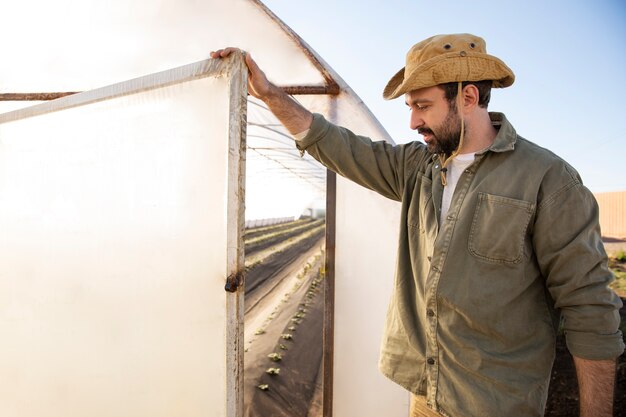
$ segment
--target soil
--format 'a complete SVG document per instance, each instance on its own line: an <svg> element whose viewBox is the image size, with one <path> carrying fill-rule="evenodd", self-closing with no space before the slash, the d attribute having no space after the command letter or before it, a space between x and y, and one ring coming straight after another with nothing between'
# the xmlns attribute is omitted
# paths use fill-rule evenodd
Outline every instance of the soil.
<svg viewBox="0 0 626 417"><path fill-rule="evenodd" d="M317 241L325 234L323 227L317 232L297 243L288 247L281 251L272 253L269 257L265 258L262 263L256 265L246 272L245 284L246 292L246 297L251 293L259 286L271 279L284 268L294 262L300 256L310 248L314 246Z"/></svg>
<svg viewBox="0 0 626 417"><path fill-rule="evenodd" d="M245 297L244 336L247 344L253 342L256 338L254 334L258 329L264 327L269 316L273 314L278 309L278 314L282 314L285 306L279 307L285 298L285 294L290 294L297 298L297 292L292 291L296 285L306 286L312 278L309 273L304 279L298 277L307 263L312 264L320 260L323 247L323 239L319 239L310 249L302 248L302 254L273 275L272 279L266 281L253 291L247 292ZM314 259L317 255L318 259Z"/></svg>
<svg viewBox="0 0 626 417"><path fill-rule="evenodd" d="M262 352L263 357L256 366L264 370L273 367L280 368L280 373L276 375L255 372L245 383L244 388L251 397L247 407L244 407L244 417L284 417L307 416L315 392L323 350L322 340L323 312L323 297L322 286L319 282L315 287L307 291L305 297L301 298L297 305L306 310L305 316L294 326L294 322L289 321L283 329L281 334L292 334L292 339L273 338L274 342L268 337L262 349L255 341L254 349ZM275 352L280 354L282 358L277 363L268 358L266 352ZM262 390L257 387L266 384L268 390ZM288 328L295 327L295 330Z"/></svg>
<svg viewBox="0 0 626 417"><path fill-rule="evenodd" d="M305 417L318 400L322 353L323 299L322 284L320 280L320 267L323 263L323 230L279 251L272 248L267 249L272 254L246 271L245 315L244 334L246 351L244 358L244 417ZM272 353L281 354L281 360L274 362L267 356ZM277 375L266 374L269 367L281 369ZM283 334L293 335L291 339L282 339ZM261 390L257 386L267 384L267 390ZM277 249L282 244L276 243Z"/></svg>
<svg viewBox="0 0 626 417"><path fill-rule="evenodd" d="M247 229L244 234L244 240L249 242L249 240L263 235L270 229L273 233L278 232L309 223L313 222L313 219L301 219L303 220L292 221L269 226L265 226Z"/></svg>
<svg viewBox="0 0 626 417"><path fill-rule="evenodd" d="M323 224L323 221L319 220L315 220L313 221L308 221L301 224L300 223L294 224L296 225L289 224L277 227L271 230L276 233L265 239L256 241L252 240L248 243L245 244L245 250L247 255L255 253L264 249L270 248L278 243L286 241L290 238L298 236ZM248 234L246 234L246 239L248 239Z"/></svg>

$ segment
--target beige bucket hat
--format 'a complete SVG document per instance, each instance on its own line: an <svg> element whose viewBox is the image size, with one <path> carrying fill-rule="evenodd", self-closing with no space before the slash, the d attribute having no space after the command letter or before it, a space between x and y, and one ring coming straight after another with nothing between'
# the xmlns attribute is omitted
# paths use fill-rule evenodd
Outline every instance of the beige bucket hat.
<svg viewBox="0 0 626 417"><path fill-rule="evenodd" d="M508 87L513 84L515 77L511 69L499 59L486 53L486 43L482 38L469 34L450 34L433 36L414 45L406 55L406 66L391 78L384 90L383 97L388 100L396 98L406 93L414 90L451 82L493 80L493 87L498 88Z"/></svg>

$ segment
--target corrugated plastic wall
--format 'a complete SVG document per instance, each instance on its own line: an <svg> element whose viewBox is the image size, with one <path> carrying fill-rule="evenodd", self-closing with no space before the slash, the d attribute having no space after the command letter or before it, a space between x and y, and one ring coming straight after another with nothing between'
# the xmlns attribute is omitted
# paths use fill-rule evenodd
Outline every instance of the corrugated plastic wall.
<svg viewBox="0 0 626 417"><path fill-rule="evenodd" d="M602 230L602 235L607 237L626 238L626 191L622 191L618 192L599 193L595 194L597 200L600 208L600 222Z"/></svg>

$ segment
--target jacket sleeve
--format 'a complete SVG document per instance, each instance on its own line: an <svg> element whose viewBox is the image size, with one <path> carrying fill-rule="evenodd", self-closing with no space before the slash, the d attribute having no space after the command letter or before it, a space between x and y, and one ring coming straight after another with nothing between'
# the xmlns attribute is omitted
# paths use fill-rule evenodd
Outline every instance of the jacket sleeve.
<svg viewBox="0 0 626 417"><path fill-rule="evenodd" d="M326 120L320 114L314 114L314 118L309 132L305 138L296 142L296 146L302 151L306 151L317 160L331 170L365 187L375 191L386 197L397 201L401 200L407 175L416 170L424 167L430 156L424 144L414 143L403 145L392 145L384 141L373 141L366 137L357 135L347 129L334 125Z"/></svg>
<svg viewBox="0 0 626 417"><path fill-rule="evenodd" d="M571 167L562 166L556 170L562 171L559 176L567 178L566 182L560 182L560 186L556 188L539 203L534 227L533 238L537 259L548 288L557 308L561 310L568 349L572 355L585 359L598 360L615 358L623 352L624 346L622 335L619 329L621 300L608 286L614 278L608 267L608 259L602 243L599 222L599 211L597 203L591 192L582 183L578 175Z"/></svg>

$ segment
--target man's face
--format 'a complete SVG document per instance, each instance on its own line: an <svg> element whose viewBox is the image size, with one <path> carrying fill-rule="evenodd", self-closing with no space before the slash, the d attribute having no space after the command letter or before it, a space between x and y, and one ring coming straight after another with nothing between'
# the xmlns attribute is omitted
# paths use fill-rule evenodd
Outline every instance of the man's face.
<svg viewBox="0 0 626 417"><path fill-rule="evenodd" d="M444 92L441 88L435 86L412 91L405 94L405 100L411 111L410 124L411 129L416 130L423 136L424 140L427 145L430 152L437 153L443 153L449 157L459 145L461 128L461 120L454 104L451 106L445 97Z"/></svg>

